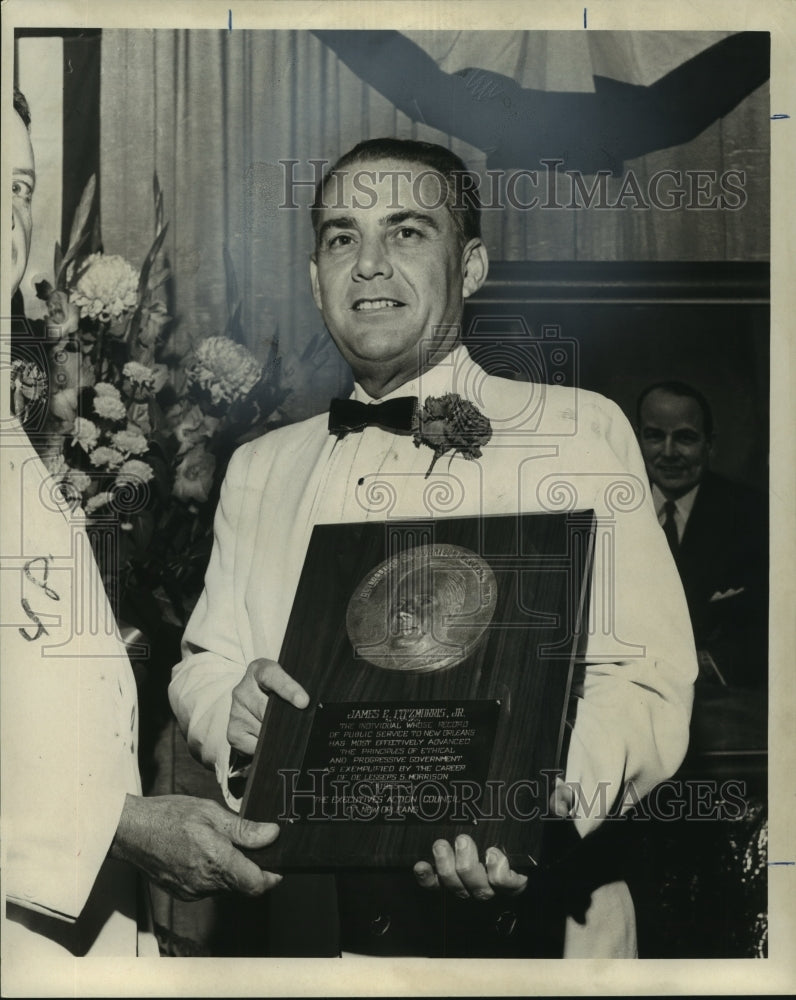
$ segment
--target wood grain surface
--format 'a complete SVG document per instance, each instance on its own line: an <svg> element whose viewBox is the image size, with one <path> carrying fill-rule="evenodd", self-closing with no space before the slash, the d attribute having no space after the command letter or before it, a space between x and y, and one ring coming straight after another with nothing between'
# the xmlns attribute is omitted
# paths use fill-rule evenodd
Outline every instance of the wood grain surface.
<svg viewBox="0 0 796 1000"><path fill-rule="evenodd" d="M494 844L505 850L515 868L527 869L538 863L541 840L539 814L545 810L554 771L565 758L568 704L578 644L584 642L593 517L592 511L423 521L324 525L314 528L282 650L281 663L311 694L311 705L302 711L274 698L269 703L244 800L243 813L248 818L281 822L280 838L256 857L262 864L283 870L325 870L404 867L429 854L434 839L468 833L482 849ZM356 654L346 631L346 610L355 588L385 560L401 536L406 540L465 547L489 563L498 585L494 618L463 662L423 674L377 667ZM470 760L462 773L479 788L461 791L461 770L434 784L417 774L410 783L412 793L433 795L413 813L394 798L391 808L349 810L305 796L290 796L290 790L328 792L335 777L333 764L322 788L318 766L331 725L324 717L344 718L348 713L410 718L416 708L436 708L452 715L463 713L482 759ZM374 769L369 776L375 786L386 772ZM414 761L434 759L427 755L411 750ZM441 784L449 798L432 799ZM492 785L481 793L484 778Z"/></svg>

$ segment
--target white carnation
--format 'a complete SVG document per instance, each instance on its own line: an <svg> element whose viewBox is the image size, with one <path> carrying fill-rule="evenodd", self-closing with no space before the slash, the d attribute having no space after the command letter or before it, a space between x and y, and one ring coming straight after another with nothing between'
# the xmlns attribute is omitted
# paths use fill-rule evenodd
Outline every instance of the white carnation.
<svg viewBox="0 0 796 1000"><path fill-rule="evenodd" d="M188 378L191 383L209 392L213 403L230 402L246 396L256 385L261 376L261 367L254 356L244 347L225 337L216 336L205 339L195 351L195 358L188 370Z"/></svg>
<svg viewBox="0 0 796 1000"><path fill-rule="evenodd" d="M105 322L119 318L126 312L133 310L137 306L139 274L122 256L94 253L87 258L86 265L71 294L71 301L80 308L81 317L90 317Z"/></svg>

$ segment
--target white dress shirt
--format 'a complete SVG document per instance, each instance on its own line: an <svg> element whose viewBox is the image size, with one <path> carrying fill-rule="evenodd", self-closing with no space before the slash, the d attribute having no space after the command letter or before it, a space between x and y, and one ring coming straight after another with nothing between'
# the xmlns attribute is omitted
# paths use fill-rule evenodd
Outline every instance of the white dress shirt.
<svg viewBox="0 0 796 1000"><path fill-rule="evenodd" d="M679 542L682 542L683 535L699 489L699 483L688 492L674 501L674 519ZM668 498L664 496L657 484L652 484L652 497L655 510L659 523L662 527L666 519L665 506Z"/></svg>

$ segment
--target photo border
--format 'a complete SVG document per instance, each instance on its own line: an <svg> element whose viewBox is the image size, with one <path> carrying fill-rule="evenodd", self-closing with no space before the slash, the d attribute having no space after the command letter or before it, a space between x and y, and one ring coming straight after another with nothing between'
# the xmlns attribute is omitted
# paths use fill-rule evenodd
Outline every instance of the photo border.
<svg viewBox="0 0 796 1000"><path fill-rule="evenodd" d="M785 0L656 4L610 0L595 3L541 2L368 2L307 2L303 0L171 2L62 2L58 0L2 0L2 94L5 107L10 105L14 27L195 27L226 29L256 28L342 27L447 29L690 30L762 30L771 31L772 278L770 495L771 499L771 627L770 744L776 751L769 760L769 959L609 961L471 960L467 962L346 956L341 959L183 959L179 961L78 959L55 963L46 971L47 986L37 983L33 995L117 996L404 995L514 995L788 993L796 986L795 922L796 896L796 804L791 777L796 769L793 734L796 681L792 660L796 642L793 610L795 557L794 470L796 463L792 330L796 216L792 177L796 160L795 49L796 8ZM2 241L2 301L8 301L8 241ZM9 165L4 157L2 191L8 191ZM1 402L7 413L9 391L3 382ZM3 115L3 150L9 115Z"/></svg>

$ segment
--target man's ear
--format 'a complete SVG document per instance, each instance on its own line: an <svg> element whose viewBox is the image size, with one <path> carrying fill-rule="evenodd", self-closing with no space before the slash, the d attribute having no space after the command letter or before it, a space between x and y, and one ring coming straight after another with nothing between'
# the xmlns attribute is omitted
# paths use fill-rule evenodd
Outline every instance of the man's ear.
<svg viewBox="0 0 796 1000"><path fill-rule="evenodd" d="M489 263L486 248L480 239L474 238L468 242L462 253L463 287L463 297L468 298L481 288L487 278Z"/></svg>
<svg viewBox="0 0 796 1000"><path fill-rule="evenodd" d="M312 295L317 308L322 311L322 299L318 275L318 270L315 252L310 256L310 272Z"/></svg>

